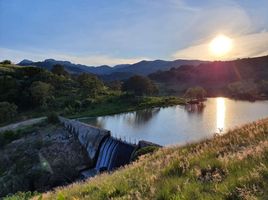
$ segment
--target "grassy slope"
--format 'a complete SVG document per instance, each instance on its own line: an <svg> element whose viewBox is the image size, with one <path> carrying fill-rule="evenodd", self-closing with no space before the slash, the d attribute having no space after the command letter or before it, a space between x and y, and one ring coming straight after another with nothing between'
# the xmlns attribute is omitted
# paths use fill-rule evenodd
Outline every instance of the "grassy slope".
<svg viewBox="0 0 268 200"><path fill-rule="evenodd" d="M186 99L175 97L140 97L139 100L131 100L127 99L125 100L119 97L111 97L100 103L98 103L86 109L83 109L79 112L75 114L71 115L67 115L68 118L94 117L98 116L115 114L119 113L132 111L149 108L156 107L160 107L178 105L183 105L186 103Z"/></svg>
<svg viewBox="0 0 268 200"><path fill-rule="evenodd" d="M182 147L175 147L163 148L151 155L141 157L138 161L111 174L102 174L85 182L75 183L66 187L58 188L54 191L49 193L43 194L42 199L112 199L207 199L267 199L268 195L268 118L233 130L223 136L215 136L213 139ZM36 199L41 198L38 195Z"/></svg>

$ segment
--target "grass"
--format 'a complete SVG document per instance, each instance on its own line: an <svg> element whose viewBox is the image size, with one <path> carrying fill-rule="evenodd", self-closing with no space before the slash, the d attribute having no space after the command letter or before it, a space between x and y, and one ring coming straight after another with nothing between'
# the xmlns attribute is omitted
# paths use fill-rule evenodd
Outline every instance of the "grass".
<svg viewBox="0 0 268 200"><path fill-rule="evenodd" d="M110 174L105 173L90 179L84 182L80 182L64 187L58 188L51 192L36 196L35 199L58 199L62 200L71 199L90 199L94 200L113 199L152 199L165 200L170 199L177 200L186 199L184 200L195 199L213 200L224 199L228 200L243 199L267 199L268 195L268 119L264 119L230 131L226 134L222 136L216 136L212 139L180 147L173 147L163 148L150 155L143 156L137 161ZM16 195L6 199L16 199Z"/></svg>
<svg viewBox="0 0 268 200"><path fill-rule="evenodd" d="M82 109L81 111L71 115L67 115L67 117L72 118L93 117L105 115L117 114L119 113L133 111L138 110L155 107L162 107L182 104L186 104L185 99L181 98L173 97L126 97L126 99L122 96L113 96L104 100L99 103L96 103L85 109Z"/></svg>
<svg viewBox="0 0 268 200"><path fill-rule="evenodd" d="M44 121L36 124L27 126L19 129L17 130L8 130L1 132L0 133L0 148L2 148L7 144L13 141L23 137L29 134L30 134L38 129L43 128L47 123L48 122Z"/></svg>

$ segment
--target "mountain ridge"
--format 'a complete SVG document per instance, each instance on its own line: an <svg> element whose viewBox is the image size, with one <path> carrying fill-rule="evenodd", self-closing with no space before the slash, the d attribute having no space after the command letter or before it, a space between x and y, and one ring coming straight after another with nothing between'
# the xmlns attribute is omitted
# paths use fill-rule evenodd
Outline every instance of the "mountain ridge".
<svg viewBox="0 0 268 200"><path fill-rule="evenodd" d="M46 59L43 61L34 62L30 60L25 59L18 63L18 65L23 66L27 66L29 65L47 69L47 70L51 70L55 64L59 64L63 65L66 70L71 74L90 73L103 77L109 76L113 78L110 79L117 79L116 76L117 74L121 74L120 79L129 77L131 73L131 75L142 75L146 76L150 74L159 70L167 70L173 67L179 67L186 64L189 65L198 65L208 61L194 60L186 60L180 59L172 61L158 60L149 61L145 60L132 64L122 64L116 65L112 67L108 65L94 66L90 66L79 64L75 64L68 61L63 61L52 59Z"/></svg>

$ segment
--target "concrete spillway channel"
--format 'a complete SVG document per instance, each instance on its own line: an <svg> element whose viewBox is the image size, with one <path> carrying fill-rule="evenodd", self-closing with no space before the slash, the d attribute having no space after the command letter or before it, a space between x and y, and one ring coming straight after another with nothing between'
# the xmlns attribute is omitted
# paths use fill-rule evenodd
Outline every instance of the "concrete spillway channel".
<svg viewBox="0 0 268 200"><path fill-rule="evenodd" d="M82 173L84 177L88 177L93 176L97 173L105 171L111 171L126 164L130 163L132 157L134 153L141 145L132 144L112 137L110 131L89 125L76 120L72 120L60 117L60 121L69 132L77 137L80 143L87 151L89 158L94 164L95 168L94 169L86 170ZM147 143L143 141L143 146ZM147 144L152 145L152 142Z"/></svg>

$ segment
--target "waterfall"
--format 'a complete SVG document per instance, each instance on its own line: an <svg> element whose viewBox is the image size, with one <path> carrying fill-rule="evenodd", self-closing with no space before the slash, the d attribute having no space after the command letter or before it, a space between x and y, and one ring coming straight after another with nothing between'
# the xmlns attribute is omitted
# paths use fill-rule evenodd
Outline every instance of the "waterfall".
<svg viewBox="0 0 268 200"><path fill-rule="evenodd" d="M60 118L61 122L63 123L67 130L68 130L77 137L80 143L87 151L89 157L92 162L96 163L95 167L95 171L99 172L104 171L110 171L129 163L131 158L132 153L134 152L137 147L137 145L124 142L115 138L110 135L110 131L103 129L98 128L75 120L71 120L61 117Z"/></svg>
<svg viewBox="0 0 268 200"><path fill-rule="evenodd" d="M95 168L97 172L100 172L105 170L109 171L128 163L129 163L132 154L136 147L136 146L120 141L112 137L110 137L106 139L105 140L101 145L97 161L96 166Z"/></svg>

